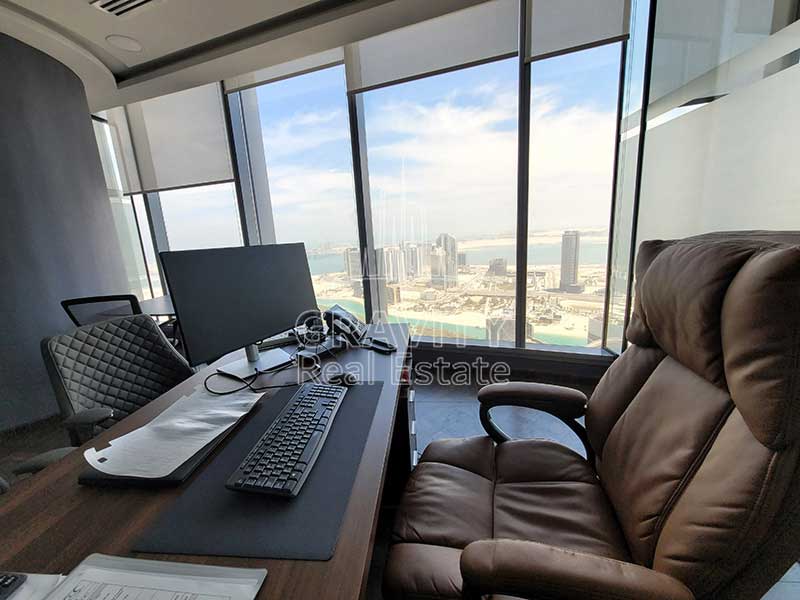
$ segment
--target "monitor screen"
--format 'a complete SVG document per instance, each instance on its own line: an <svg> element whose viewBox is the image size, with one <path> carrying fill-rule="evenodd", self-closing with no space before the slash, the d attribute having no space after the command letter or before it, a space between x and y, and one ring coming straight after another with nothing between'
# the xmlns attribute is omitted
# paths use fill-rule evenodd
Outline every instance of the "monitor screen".
<svg viewBox="0 0 800 600"><path fill-rule="evenodd" d="M230 248L161 252L160 256L185 345L186 357L192 365L209 362L227 353L272 336L293 327L302 311L318 309L304 246L301 242Z"/></svg>

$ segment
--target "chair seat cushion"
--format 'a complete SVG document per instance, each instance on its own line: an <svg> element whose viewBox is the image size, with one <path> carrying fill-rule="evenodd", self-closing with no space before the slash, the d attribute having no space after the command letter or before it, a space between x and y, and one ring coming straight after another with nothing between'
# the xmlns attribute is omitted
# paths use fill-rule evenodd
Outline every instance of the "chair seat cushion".
<svg viewBox="0 0 800 600"><path fill-rule="evenodd" d="M544 440L516 440L497 445L488 436L463 439L435 441L428 446L408 483L395 523L386 579L387 594L393 598L460 598L461 579L459 566L460 552L467 544L480 539L503 538L535 541L624 561L631 559L618 523L592 467L578 454L559 444Z"/></svg>

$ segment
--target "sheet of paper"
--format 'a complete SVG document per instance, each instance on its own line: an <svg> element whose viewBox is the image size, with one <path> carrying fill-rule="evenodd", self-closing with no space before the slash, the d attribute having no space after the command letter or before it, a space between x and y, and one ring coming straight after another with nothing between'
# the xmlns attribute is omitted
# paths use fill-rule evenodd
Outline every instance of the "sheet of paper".
<svg viewBox="0 0 800 600"><path fill-rule="evenodd" d="M190 395L181 398L149 423L110 442L109 447L101 450L90 448L84 452L84 457L91 466L100 471L111 475L148 478L157 478L169 475L211 441L235 425L255 404L262 395L247 390L223 396L210 394L201 383Z"/></svg>
<svg viewBox="0 0 800 600"><path fill-rule="evenodd" d="M49 594L46 600L253 600L267 575L265 569L236 569L154 561L118 558L101 555L91 555L68 576L65 581Z"/></svg>
<svg viewBox="0 0 800 600"><path fill-rule="evenodd" d="M42 600L66 578L60 575L36 574L27 574L27 579L12 595L9 600Z"/></svg>

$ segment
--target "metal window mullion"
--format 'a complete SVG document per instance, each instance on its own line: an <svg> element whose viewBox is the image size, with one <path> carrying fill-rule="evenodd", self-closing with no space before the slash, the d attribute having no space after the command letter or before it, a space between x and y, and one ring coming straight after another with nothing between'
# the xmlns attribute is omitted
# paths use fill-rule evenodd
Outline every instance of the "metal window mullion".
<svg viewBox="0 0 800 600"><path fill-rule="evenodd" d="M143 194L146 213L157 261L157 265L164 294L168 293L166 280L161 262L160 252L167 251L170 249L166 227L159 192L148 192Z"/></svg>
<svg viewBox="0 0 800 600"><path fill-rule="evenodd" d="M223 105L228 137L229 152L234 178L239 216L244 246L254 245L260 243L260 238L256 213L248 153L244 137L240 98L238 93L226 96L220 82L220 91Z"/></svg>
<svg viewBox="0 0 800 600"><path fill-rule="evenodd" d="M627 64L627 49L628 43L625 39L621 44L618 90L617 114L612 187L607 254L607 263L605 293L601 342L601 348L608 350L607 336L610 316L611 296L611 277L613 262L613 251L617 197L619 174L619 158L622 127L621 128L624 107L625 75Z"/></svg>
<svg viewBox="0 0 800 600"><path fill-rule="evenodd" d="M252 188L256 223L258 227L259 238L261 244L269 244L276 243L277 238L270 189L266 153L263 143L261 124L256 92L252 89L237 93L239 98L243 131L243 143L247 150L247 163L246 168L249 172Z"/></svg>
<svg viewBox="0 0 800 600"><path fill-rule="evenodd" d="M516 276L515 347L524 348L526 343L527 301L527 258L529 202L530 108L531 82L531 66L525 59L527 44L527 28L528 0L520 0L519 7L518 98L518 153L517 176L518 180L517 207Z"/></svg>
<svg viewBox="0 0 800 600"><path fill-rule="evenodd" d="M131 207L133 211L135 224L141 252L149 289L150 289L151 297L155 297L153 285L144 244L142 236L142 232L139 219L138 211L136 209L136 205L131 195L127 195L131 203Z"/></svg>
<svg viewBox="0 0 800 600"><path fill-rule="evenodd" d="M640 112L639 141L637 152L636 175L635 179L632 218L631 225L631 237L625 309L622 342L622 352L627 348L627 339L626 332L630 319L637 240L640 195L643 172L643 164L645 145L653 59L654 37L657 15L657 0L650 0L648 26L642 92L642 106Z"/></svg>

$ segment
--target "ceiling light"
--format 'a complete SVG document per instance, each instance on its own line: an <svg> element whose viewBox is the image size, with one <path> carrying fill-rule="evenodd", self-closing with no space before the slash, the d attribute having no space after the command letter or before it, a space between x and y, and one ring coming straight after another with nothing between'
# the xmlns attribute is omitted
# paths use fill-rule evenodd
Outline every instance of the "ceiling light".
<svg viewBox="0 0 800 600"><path fill-rule="evenodd" d="M130 52L140 52L144 49L140 42L133 38L127 36L112 34L105 38L108 43L118 49Z"/></svg>

